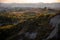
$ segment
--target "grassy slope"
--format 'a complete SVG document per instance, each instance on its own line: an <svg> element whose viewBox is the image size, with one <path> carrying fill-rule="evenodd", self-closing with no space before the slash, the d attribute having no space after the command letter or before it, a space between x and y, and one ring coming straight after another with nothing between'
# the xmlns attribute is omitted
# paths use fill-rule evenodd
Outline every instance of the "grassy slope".
<svg viewBox="0 0 60 40"><path fill-rule="evenodd" d="M5 23L3 22L8 23L2 26L0 26L0 39L3 40L10 37L11 36L16 34L23 28L24 28L23 31L25 32L30 30L31 31L38 30L37 33L38 31L37 40L38 40L45 37L43 36L47 34L46 33L48 34L51 30L51 25L50 27L49 22L50 18L51 18L57 14L52 14L54 13L50 14L45 13L47 12L42 13L38 14L40 13L35 13L34 15L26 14L27 13L19 14L21 13L17 14L14 14L10 12L11 13L0 14L0 20L2 20L1 24L2 22ZM11 24L11 23L15 22L18 21L18 24ZM3 20L8 20L8 22L6 21ZM10 24L8 24L9 22ZM28 13L29 13L29 12L28 11ZM32 30L32 28L33 28L33 29ZM24 30L25 29L27 30ZM21 32L22 32L22 31L21 30ZM39 38L39 36L40 36L40 37Z"/></svg>

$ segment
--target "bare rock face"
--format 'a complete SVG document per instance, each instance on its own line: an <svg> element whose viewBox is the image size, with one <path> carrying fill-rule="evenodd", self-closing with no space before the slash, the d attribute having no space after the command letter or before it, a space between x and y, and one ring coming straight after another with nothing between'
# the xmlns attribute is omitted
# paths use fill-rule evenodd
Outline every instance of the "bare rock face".
<svg viewBox="0 0 60 40"><path fill-rule="evenodd" d="M37 32L30 32L32 33L27 32L25 35L25 37L29 38L30 39L35 39L37 34Z"/></svg>
<svg viewBox="0 0 60 40"><path fill-rule="evenodd" d="M56 16L52 18L51 17L50 24L55 28L53 30L47 38L48 39L55 37L57 38L58 34L57 36L58 30L58 26L60 23L60 15L58 15Z"/></svg>
<svg viewBox="0 0 60 40"><path fill-rule="evenodd" d="M57 26L60 22L60 15L58 15L54 17L50 20L50 25L52 22L52 26Z"/></svg>

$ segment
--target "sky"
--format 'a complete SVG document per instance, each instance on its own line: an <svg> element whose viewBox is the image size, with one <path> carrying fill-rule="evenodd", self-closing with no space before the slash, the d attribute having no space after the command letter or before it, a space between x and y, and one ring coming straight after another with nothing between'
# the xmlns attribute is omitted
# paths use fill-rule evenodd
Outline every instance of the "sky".
<svg viewBox="0 0 60 40"><path fill-rule="evenodd" d="M51 3L60 2L60 0L0 0L0 3L41 3L39 2L46 3Z"/></svg>

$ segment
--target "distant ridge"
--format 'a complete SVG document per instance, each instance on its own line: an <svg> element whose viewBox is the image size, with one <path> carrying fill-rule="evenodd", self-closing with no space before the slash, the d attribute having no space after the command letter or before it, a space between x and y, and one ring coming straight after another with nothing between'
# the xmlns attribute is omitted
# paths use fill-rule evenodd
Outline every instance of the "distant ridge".
<svg viewBox="0 0 60 40"><path fill-rule="evenodd" d="M33 7L38 8L44 8L45 7L55 9L60 9L60 3L0 3L0 7L30 7L35 8Z"/></svg>

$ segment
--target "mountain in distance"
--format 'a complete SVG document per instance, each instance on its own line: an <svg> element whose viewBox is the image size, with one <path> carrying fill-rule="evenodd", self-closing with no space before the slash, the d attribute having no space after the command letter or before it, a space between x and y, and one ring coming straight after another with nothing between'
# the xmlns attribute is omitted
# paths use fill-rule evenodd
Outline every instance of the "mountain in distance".
<svg viewBox="0 0 60 40"><path fill-rule="evenodd" d="M7 7L5 8L9 7L7 8L12 7L12 8L15 7L27 7L38 8L44 8L45 7L55 9L59 9L60 11L60 3L0 3L0 7Z"/></svg>

